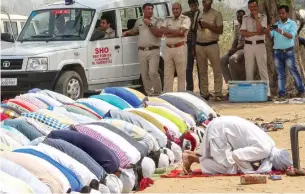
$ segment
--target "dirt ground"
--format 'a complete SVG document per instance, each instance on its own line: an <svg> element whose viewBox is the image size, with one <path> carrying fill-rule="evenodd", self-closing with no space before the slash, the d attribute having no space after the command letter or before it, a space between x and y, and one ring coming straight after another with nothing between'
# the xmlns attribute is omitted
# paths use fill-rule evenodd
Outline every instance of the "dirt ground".
<svg viewBox="0 0 305 194"><path fill-rule="evenodd" d="M221 192L228 192L232 193L243 192L255 192L276 193L291 192L305 193L305 177L288 177L284 174L281 181L276 181L268 180L267 184L253 185L249 185L245 186L240 184L240 177L220 177L198 178L174 179L158 179L152 187L146 189L143 193L164 193L162 192L178 193ZM235 104L226 102L224 103L213 104L213 108L221 115L236 115L245 118L254 119L259 117L263 118L267 123L276 119L287 119L291 121L284 124L284 129L276 132L268 132L275 142L278 148L285 148L290 150L290 134L289 136L290 127L295 124L305 123L305 105L280 105L271 103L255 104ZM305 168L305 133L300 133L300 158L302 167ZM198 169L200 165L194 165L191 169Z"/></svg>

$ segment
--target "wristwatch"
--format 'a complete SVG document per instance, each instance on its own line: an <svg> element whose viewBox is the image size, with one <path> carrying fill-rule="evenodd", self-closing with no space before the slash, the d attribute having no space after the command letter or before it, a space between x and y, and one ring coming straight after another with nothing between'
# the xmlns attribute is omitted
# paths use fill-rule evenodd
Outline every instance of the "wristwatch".
<svg viewBox="0 0 305 194"><path fill-rule="evenodd" d="M148 27L152 27L154 25L150 23L148 26Z"/></svg>
<svg viewBox="0 0 305 194"><path fill-rule="evenodd" d="M284 31L282 30L281 29L281 34L284 35Z"/></svg>

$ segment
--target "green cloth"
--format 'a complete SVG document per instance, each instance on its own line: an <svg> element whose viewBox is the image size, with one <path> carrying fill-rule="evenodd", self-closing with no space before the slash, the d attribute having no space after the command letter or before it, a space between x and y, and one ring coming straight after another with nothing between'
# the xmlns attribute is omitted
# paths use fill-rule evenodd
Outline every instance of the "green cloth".
<svg viewBox="0 0 305 194"><path fill-rule="evenodd" d="M187 125L183 120L176 116L171 114L171 113L165 110L165 108L153 107L152 106L144 108L147 109L147 110L157 114L166 118L172 122L178 127L180 132L183 134L187 129Z"/></svg>

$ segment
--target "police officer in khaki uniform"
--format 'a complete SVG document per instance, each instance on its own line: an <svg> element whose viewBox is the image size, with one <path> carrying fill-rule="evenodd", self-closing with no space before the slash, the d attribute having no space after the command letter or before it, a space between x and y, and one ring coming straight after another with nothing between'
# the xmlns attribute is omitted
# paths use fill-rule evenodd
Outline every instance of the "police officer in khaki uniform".
<svg viewBox="0 0 305 194"><path fill-rule="evenodd" d="M113 38L115 38L115 31L110 27L111 23L110 25L110 20L106 18L104 18L102 17L100 22L100 26L101 30L105 32L105 34L104 39Z"/></svg>
<svg viewBox="0 0 305 194"><path fill-rule="evenodd" d="M250 81L254 80L254 76L255 66L257 62L257 64L261 80L268 82L268 96L270 96L269 78L267 64L267 56L265 44L265 34L267 27L267 18L265 15L258 13L258 5L257 0L248 0L248 7L251 13L250 15L245 15L243 18L241 29L240 28L241 35L245 37L245 42L244 53L245 57L246 79Z"/></svg>
<svg viewBox="0 0 305 194"><path fill-rule="evenodd" d="M223 76L225 80L226 83L231 80L245 80L245 76L244 57L244 50L243 52L244 44L244 37L240 35L240 29L242 22L243 16L246 14L244 10L238 10L236 13L238 23L234 28L234 40L231 48L228 53L224 55L221 59L221 65Z"/></svg>
<svg viewBox="0 0 305 194"><path fill-rule="evenodd" d="M214 0L202 0L203 7L204 7L203 11L199 13L198 20L192 27L194 29L198 25L197 29L196 48L196 55L198 64L200 80L200 90L201 96L207 100L209 100L210 95L209 91L208 74L208 59L211 63L212 67L214 76L214 80L215 100L218 101L222 100L223 95L222 92L223 81L221 68L220 65L220 49L218 43L219 37L223 32L223 20L221 12L217 11L211 7Z"/></svg>
<svg viewBox="0 0 305 194"><path fill-rule="evenodd" d="M182 7L180 3L174 3L172 6L173 16L170 16L165 19L161 29L166 37L166 44L164 70L164 92L173 92L173 87L174 77L175 71L177 71L178 83L178 91L180 92L185 91L186 79L187 54L187 46L186 44L188 31L190 27L190 17L182 15Z"/></svg>
<svg viewBox="0 0 305 194"><path fill-rule="evenodd" d="M157 96L161 94L162 90L161 80L158 71L159 67L160 53L161 38L163 34L160 28L163 22L162 19L153 16L153 12L154 6L149 3L145 3L143 7L144 18L138 19L133 29L127 31L123 33L123 36L133 35L137 35L139 32L139 43L138 41L139 49L138 47L139 53L139 59L141 70L141 75L145 91L148 96Z"/></svg>

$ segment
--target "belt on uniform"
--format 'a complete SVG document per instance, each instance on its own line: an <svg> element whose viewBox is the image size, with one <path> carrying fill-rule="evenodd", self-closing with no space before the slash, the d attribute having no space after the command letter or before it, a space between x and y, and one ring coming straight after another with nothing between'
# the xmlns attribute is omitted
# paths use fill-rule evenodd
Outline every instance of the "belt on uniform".
<svg viewBox="0 0 305 194"><path fill-rule="evenodd" d="M150 47L138 47L139 50L146 51L160 49L160 47L158 46L152 46Z"/></svg>
<svg viewBox="0 0 305 194"><path fill-rule="evenodd" d="M291 48L283 49L274 49L275 51L282 52L286 52L291 51L295 48L293 47L289 47Z"/></svg>
<svg viewBox="0 0 305 194"><path fill-rule="evenodd" d="M196 42L196 45L203 46L204 47L216 44L218 44L218 41L214 41L210 42L203 43L199 42Z"/></svg>
<svg viewBox="0 0 305 194"><path fill-rule="evenodd" d="M263 44L266 42L263 40L251 41L245 40L245 44L255 45L256 44Z"/></svg>
<svg viewBox="0 0 305 194"><path fill-rule="evenodd" d="M165 45L170 48L175 48L185 45L185 42L180 42L180 43L170 45L168 44Z"/></svg>

